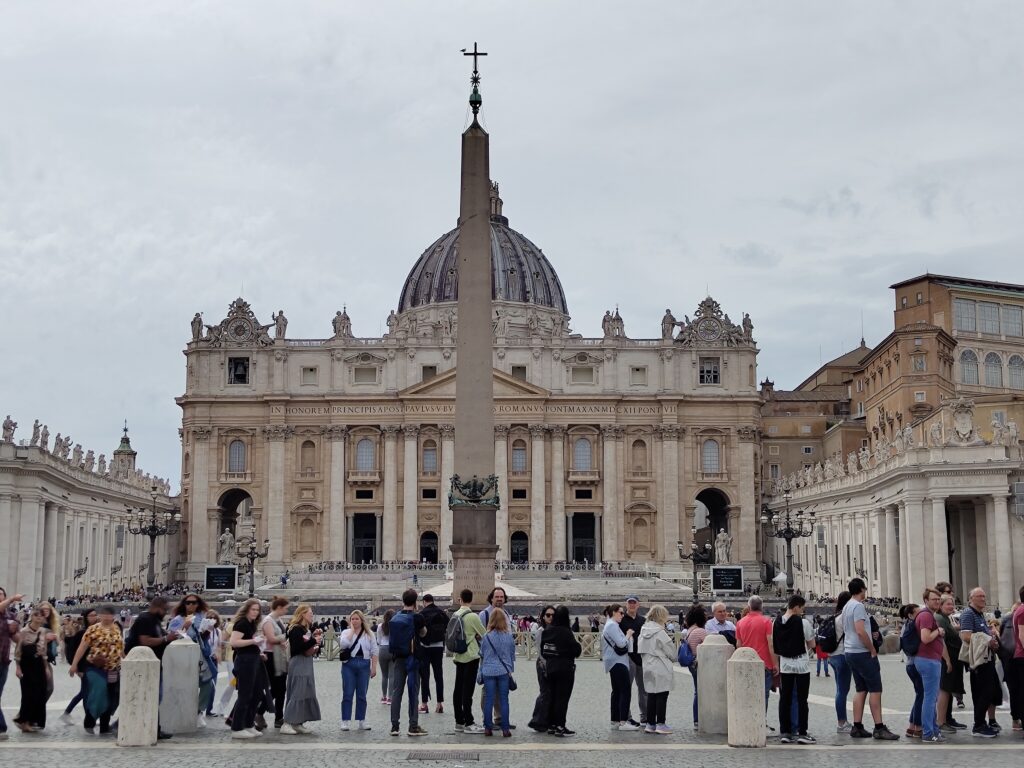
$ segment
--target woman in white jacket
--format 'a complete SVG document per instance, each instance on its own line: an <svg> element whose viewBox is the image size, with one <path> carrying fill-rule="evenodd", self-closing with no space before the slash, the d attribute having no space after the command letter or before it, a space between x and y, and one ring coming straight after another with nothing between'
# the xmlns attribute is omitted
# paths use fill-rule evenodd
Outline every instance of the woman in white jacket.
<svg viewBox="0 0 1024 768"><path fill-rule="evenodd" d="M676 656L676 649L665 627L669 617L667 609L660 605L654 605L647 612L644 623L640 630L637 648L643 660L643 680L647 695L646 722L645 733L664 735L672 734L672 730L666 723L667 699L673 685L673 666Z"/></svg>

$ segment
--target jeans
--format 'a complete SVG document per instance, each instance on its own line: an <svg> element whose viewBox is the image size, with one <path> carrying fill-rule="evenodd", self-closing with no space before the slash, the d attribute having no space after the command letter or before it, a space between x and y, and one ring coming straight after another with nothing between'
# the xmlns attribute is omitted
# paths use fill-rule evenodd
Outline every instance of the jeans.
<svg viewBox="0 0 1024 768"><path fill-rule="evenodd" d="M843 654L839 654L829 657L829 663L833 670L836 688L835 699L836 716L839 723L847 723L847 703L851 682L851 672Z"/></svg>
<svg viewBox="0 0 1024 768"><path fill-rule="evenodd" d="M779 711L780 732L784 734L806 734L808 725L808 697L810 681L810 673L799 674L783 673L781 677ZM793 710L795 706L797 713L796 729L794 727Z"/></svg>
<svg viewBox="0 0 1024 768"><path fill-rule="evenodd" d="M506 674L495 676L484 676L484 727L491 730L494 726L493 719L493 713L495 702L497 702L502 720L502 724L506 727L510 721L509 702L509 684L510 676Z"/></svg>
<svg viewBox="0 0 1024 768"><path fill-rule="evenodd" d="M829 675L829 660L826 658L822 658L818 657L816 667L816 674L820 677L823 665L825 669L825 674L827 678Z"/></svg>
<svg viewBox="0 0 1024 768"><path fill-rule="evenodd" d="M392 666L392 656L388 645L379 645L378 664L378 668L381 679L381 684L382 696L387 699L390 695L390 673Z"/></svg>
<svg viewBox="0 0 1024 768"><path fill-rule="evenodd" d="M767 713L773 676L772 671L766 668L765 671L765 712Z"/></svg>
<svg viewBox="0 0 1024 768"><path fill-rule="evenodd" d="M418 726L418 703L419 673L417 659L413 656L393 657L390 679L391 719L393 728L399 727L403 695L407 687L409 696L408 705L409 729Z"/></svg>
<svg viewBox="0 0 1024 768"><path fill-rule="evenodd" d="M924 688L921 676L916 666L916 658L908 657L905 668L906 673L912 682L915 693L915 698L909 716L909 725L922 727L922 711L924 699Z"/></svg>
<svg viewBox="0 0 1024 768"><path fill-rule="evenodd" d="M208 703L205 712L206 715L213 715L213 708L216 697L217 671L215 673L213 678L210 682L210 689ZM219 673L219 663L216 667Z"/></svg>
<svg viewBox="0 0 1024 768"><path fill-rule="evenodd" d="M693 722L695 726L699 723L698 692L698 672L696 666L691 666L689 670L693 679L694 689L692 705Z"/></svg>
<svg viewBox="0 0 1024 768"><path fill-rule="evenodd" d="M80 677L80 690L69 702L64 711L65 714L69 714L74 710L75 706L83 700L86 694L87 676L83 671ZM85 665L81 665L84 671Z"/></svg>
<svg viewBox="0 0 1024 768"><path fill-rule="evenodd" d="M89 678L88 687L97 686L106 686L107 692L107 709L95 717L83 702L83 709L85 709L85 715L83 723L85 728L90 730L99 722L101 733L107 733L110 729L110 722L119 705L119 681L112 683L108 682L106 672L90 666L85 673L85 677Z"/></svg>
<svg viewBox="0 0 1024 768"><path fill-rule="evenodd" d="M426 703L431 699L430 680L430 673L433 668L436 691L436 701L440 704L444 702L444 685L443 676L444 646L421 648L422 655L419 660L419 666L421 693L421 702Z"/></svg>
<svg viewBox="0 0 1024 768"><path fill-rule="evenodd" d="M341 665L342 686L341 717L342 721L350 721L352 714L352 701L355 696L356 710L355 720L360 721L366 720L367 700L367 691L370 679L370 660L363 658L352 658Z"/></svg>
<svg viewBox="0 0 1024 768"><path fill-rule="evenodd" d="M935 659L923 658L919 656L916 660L916 666L923 685L923 701L921 713L921 722L923 729L923 736L927 738L939 735L939 730L936 708L943 661Z"/></svg>
<svg viewBox="0 0 1024 768"><path fill-rule="evenodd" d="M630 657L629 664L630 683L631 687L635 683L637 691L639 721L646 722L647 700L647 694L644 686L643 677L643 668L642 663L637 663Z"/></svg>
<svg viewBox="0 0 1024 768"><path fill-rule="evenodd" d="M455 662L455 682L452 696L453 702L455 721L457 725L469 726L474 724L473 710L473 696L480 660L479 658L464 662Z"/></svg>
<svg viewBox="0 0 1024 768"><path fill-rule="evenodd" d="M624 722L628 721L630 713L631 689L628 666L624 664L615 664L609 672L611 681L610 712L610 718L612 722Z"/></svg>
<svg viewBox="0 0 1024 768"><path fill-rule="evenodd" d="M0 698L2 698L2 694L7 680L9 669L9 663L0 665ZM0 708L0 733L5 733L7 730L7 724L2 712L2 708Z"/></svg>

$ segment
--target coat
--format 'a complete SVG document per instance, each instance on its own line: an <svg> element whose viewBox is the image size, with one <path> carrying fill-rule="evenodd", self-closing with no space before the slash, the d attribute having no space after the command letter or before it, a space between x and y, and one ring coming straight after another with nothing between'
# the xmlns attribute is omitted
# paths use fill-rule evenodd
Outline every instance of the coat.
<svg viewBox="0 0 1024 768"><path fill-rule="evenodd" d="M652 621L648 621L641 627L637 647L642 658L644 687L648 693L660 693L672 690L674 679L673 665L676 659L676 648L664 627Z"/></svg>

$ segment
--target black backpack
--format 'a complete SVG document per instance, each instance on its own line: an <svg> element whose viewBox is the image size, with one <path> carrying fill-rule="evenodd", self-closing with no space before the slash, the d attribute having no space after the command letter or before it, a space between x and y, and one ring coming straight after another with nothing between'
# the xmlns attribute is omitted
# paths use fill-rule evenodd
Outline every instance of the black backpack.
<svg viewBox="0 0 1024 768"><path fill-rule="evenodd" d="M833 653L837 651L840 645L836 629L836 616L834 615L821 620L816 635L816 640L819 648L826 653Z"/></svg>
<svg viewBox="0 0 1024 768"><path fill-rule="evenodd" d="M803 620L801 616L793 615L783 623L781 615L775 620L773 628L773 644L775 653L781 657L792 658L799 658L807 655L807 650L805 641Z"/></svg>
<svg viewBox="0 0 1024 768"><path fill-rule="evenodd" d="M427 633L421 642L432 644L440 643L445 641L449 618L447 614L441 609L435 606L432 610L422 612L426 623Z"/></svg>
<svg viewBox="0 0 1024 768"><path fill-rule="evenodd" d="M920 634L917 629L915 621L908 619L905 623L900 635L899 645L901 650L908 656L915 656L919 653L921 643Z"/></svg>

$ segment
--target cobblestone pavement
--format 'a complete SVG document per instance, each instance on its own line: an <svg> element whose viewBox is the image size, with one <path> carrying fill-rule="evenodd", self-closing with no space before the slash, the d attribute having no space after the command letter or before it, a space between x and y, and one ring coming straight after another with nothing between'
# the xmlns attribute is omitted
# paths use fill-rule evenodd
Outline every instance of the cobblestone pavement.
<svg viewBox="0 0 1024 768"><path fill-rule="evenodd" d="M607 725L610 687L598 661L580 661L570 712L570 724L579 734L571 739L557 739L526 729L537 688L533 662L517 660L518 691L512 695L512 720L519 726L511 740L456 734L450 704L446 713L420 715L420 722L429 735L414 739L406 736L404 710L402 737L390 737L388 708L380 704L380 679L371 681L368 721L373 729L368 732L342 732L339 723L340 665L336 662L317 662L317 687L325 720L314 724L315 736L287 737L271 729L257 742L233 742L221 719L211 719L208 729L160 743L146 754L160 752L159 763L173 768L213 758L218 766L251 765L244 752L257 750L279 768L304 768L319 754L346 750L365 753L375 766L408 763L412 753L446 765L511 764L556 754L561 768L590 766L637 759L637 752L651 768L696 759L703 768L790 765L796 749L815 753L809 759L827 767L890 763L898 759L952 765L965 759L985 760L987 768L1019 765L1024 746L1022 734L1011 732L1008 712L998 712L1004 731L999 739L980 743L966 732L951 737L945 748L936 749L904 738L894 744L853 742L846 735L836 735L832 680L811 675L810 731L820 742L815 746L785 746L770 738L768 751L728 749L724 737L697 736L691 725L692 679L680 669L669 702L669 723L676 731L668 738L610 731ZM42 734L25 734L13 729L7 742L0 742L0 767L29 759L35 764L68 760L68 751L75 751L77 765L121 768L137 764L141 751L117 748L110 737L91 736L80 725L81 709L76 710L76 725L66 725L57 718L77 688L63 665L56 669L56 688L49 705L49 725ZM896 733L904 732L913 695L899 657L883 657L885 721ZM4 693L3 705L8 721L17 710L18 682L12 673ZM771 696L768 723L777 727L777 696ZM454 672L450 662L445 665L446 692L450 695ZM966 709L954 711L960 721L971 722L969 695Z"/></svg>

